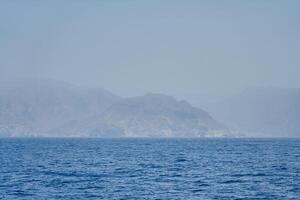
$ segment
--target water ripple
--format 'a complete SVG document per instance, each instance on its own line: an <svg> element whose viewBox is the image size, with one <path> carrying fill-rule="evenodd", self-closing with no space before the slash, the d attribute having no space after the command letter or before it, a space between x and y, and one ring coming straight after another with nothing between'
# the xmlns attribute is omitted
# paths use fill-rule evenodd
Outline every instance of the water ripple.
<svg viewBox="0 0 300 200"><path fill-rule="evenodd" d="M300 140L292 139L167 139L33 139L0 139L0 199L136 199L285 199L299 199L300 193Z"/></svg>

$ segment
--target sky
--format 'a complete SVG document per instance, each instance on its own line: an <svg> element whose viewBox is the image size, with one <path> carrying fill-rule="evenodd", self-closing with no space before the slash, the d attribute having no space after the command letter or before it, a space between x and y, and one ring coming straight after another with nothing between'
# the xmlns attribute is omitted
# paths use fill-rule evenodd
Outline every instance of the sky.
<svg viewBox="0 0 300 200"><path fill-rule="evenodd" d="M0 81L10 81L34 78L47 78L60 80L86 87L101 87L123 96L130 96L141 95L148 92L163 93L189 100L196 104L210 99L214 99L235 93L246 88L263 86L288 87L300 87L300 11L300 1L296 0L263 0L194 1L190 0L184 1L169 0L140 1L136 0L118 1L49 0L42 1L0 0Z"/></svg>

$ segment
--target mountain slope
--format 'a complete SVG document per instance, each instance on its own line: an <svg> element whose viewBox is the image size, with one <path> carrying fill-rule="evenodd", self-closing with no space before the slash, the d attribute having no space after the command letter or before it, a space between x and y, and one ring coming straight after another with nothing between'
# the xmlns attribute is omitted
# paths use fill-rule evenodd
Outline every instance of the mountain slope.
<svg viewBox="0 0 300 200"><path fill-rule="evenodd" d="M0 94L0 133L8 135L29 135L33 134L42 135L49 132L57 127L74 120L78 121L102 112L120 98L102 89L84 89L60 82L54 81L45 81L35 80L33 81L28 81L4 88L1 89Z"/></svg>
<svg viewBox="0 0 300 200"><path fill-rule="evenodd" d="M254 89L247 90L224 101L213 105L209 108L210 112L219 120L235 128L245 132L250 136L258 136L269 137L273 136L286 137L300 137L300 89L268 88L256 88Z"/></svg>
<svg viewBox="0 0 300 200"><path fill-rule="evenodd" d="M98 126L98 133L104 133L111 127L112 132L122 132L123 136L136 137L190 137L213 136L223 136L229 133L225 126L215 121L209 114L202 110L191 106L191 105L184 101L178 101L172 97L159 94L148 94L143 96L124 99L114 104L105 111L99 121ZM102 131L103 126L106 128Z"/></svg>
<svg viewBox="0 0 300 200"><path fill-rule="evenodd" d="M103 89L86 89L63 83L54 81L31 81L5 88L0 90L0 135L13 136L35 136L68 137L72 136L81 137L93 136L98 137L190 137L213 136L226 136L230 131L224 126L216 121L206 112L192 106L188 103L184 101L178 101L172 97L159 94L148 94L143 96L130 98L121 98Z"/></svg>

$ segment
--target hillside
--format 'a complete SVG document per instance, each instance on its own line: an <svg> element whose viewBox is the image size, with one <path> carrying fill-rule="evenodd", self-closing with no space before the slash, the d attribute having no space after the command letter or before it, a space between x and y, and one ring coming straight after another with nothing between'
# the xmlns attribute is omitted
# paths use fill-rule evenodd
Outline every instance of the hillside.
<svg viewBox="0 0 300 200"><path fill-rule="evenodd" d="M114 104L103 113L100 122L105 127L113 127L123 132L124 136L137 137L192 137L217 136L224 136L226 127L222 125L214 120L208 113L200 109L194 107L185 101L178 101L172 97L160 94L148 94L143 96L124 99Z"/></svg>
<svg viewBox="0 0 300 200"><path fill-rule="evenodd" d="M27 82L2 89L0 93L0 134L3 136L22 136L81 137L194 137L227 136L230 131L223 125L214 120L208 113L200 109L194 107L185 101L177 101L175 98L161 94L148 94L143 96L128 98L122 98L102 89L90 89L82 88L60 82L46 81L35 81L31 82Z"/></svg>
<svg viewBox="0 0 300 200"><path fill-rule="evenodd" d="M5 87L2 87L0 91L0 133L3 135L19 136L30 135L43 135L47 133L55 134L50 131L72 121L79 121L102 112L119 99L119 97L103 89L85 89L61 82L56 81L34 80L19 83Z"/></svg>
<svg viewBox="0 0 300 200"><path fill-rule="evenodd" d="M268 88L255 88L253 89L246 90L224 101L214 104L209 107L209 110L215 118L238 130L245 132L249 136L272 137L272 136L281 137L300 137L300 89Z"/></svg>

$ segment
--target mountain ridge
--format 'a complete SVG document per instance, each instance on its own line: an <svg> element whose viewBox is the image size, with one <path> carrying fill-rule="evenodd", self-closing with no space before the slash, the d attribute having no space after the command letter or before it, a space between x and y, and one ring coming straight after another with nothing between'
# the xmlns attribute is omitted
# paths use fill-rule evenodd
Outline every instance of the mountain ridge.
<svg viewBox="0 0 300 200"><path fill-rule="evenodd" d="M294 88L261 87L258 88L251 88L243 91L223 101L211 105L207 108L215 118L231 127L244 133L251 137L300 137L300 89Z"/></svg>
<svg viewBox="0 0 300 200"><path fill-rule="evenodd" d="M187 101L179 101L172 97L167 95L150 93L142 96L126 98L120 97L104 89L95 89L83 88L71 85L53 81L37 81L28 82L0 91L0 134L7 136L25 136L60 137L155 137L191 137L225 136L230 131L223 125L214 120L206 111L192 106Z"/></svg>

